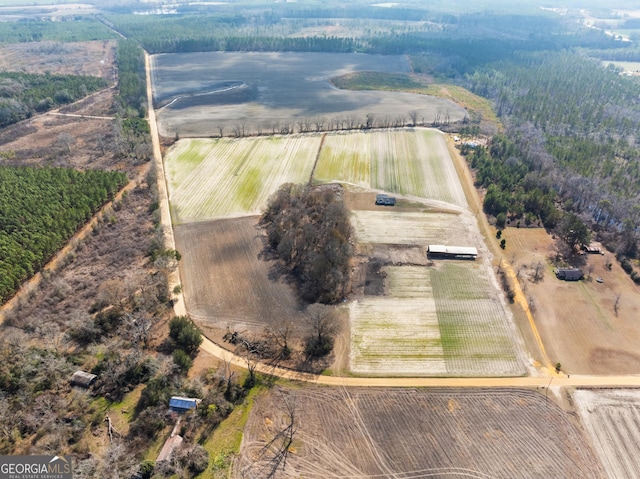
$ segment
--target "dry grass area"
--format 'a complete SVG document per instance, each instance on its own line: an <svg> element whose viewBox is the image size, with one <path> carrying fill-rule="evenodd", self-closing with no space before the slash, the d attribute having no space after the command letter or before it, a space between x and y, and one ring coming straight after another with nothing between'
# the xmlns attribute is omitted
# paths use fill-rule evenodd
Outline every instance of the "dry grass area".
<svg viewBox="0 0 640 479"><path fill-rule="evenodd" d="M606 391L578 390L573 395L578 410L587 431L591 437L596 451L610 478L621 478L636 479L640 478L640 430L638 426L640 422L640 392L632 390L610 390Z"/></svg>
<svg viewBox="0 0 640 479"><path fill-rule="evenodd" d="M0 131L0 147L5 154L1 161L6 165L18 166L25 165L37 166L41 165L69 167L80 169L101 169L127 171L131 177L137 173L137 166L131 161L124 161L121 154L116 151L118 142L122 142L113 119L84 118L43 114L10 126ZM108 89L97 93L82 101L66 107L63 111L79 115L91 115L109 117L114 113L112 109L114 90Z"/></svg>
<svg viewBox="0 0 640 479"><path fill-rule="evenodd" d="M421 477L526 478L602 478L606 476L582 432L572 421L569 415L539 392L513 389L497 390L412 390L338 389L308 388L297 390L276 388L256 400L245 430L235 477L261 477L265 475L274 451L271 447L264 453L265 444L288 425L287 403L295 410L295 432L284 469L277 470L276 478L315 478L337 477L348 478L383 477L416 478Z"/></svg>
<svg viewBox="0 0 640 479"><path fill-rule="evenodd" d="M520 271L520 280L530 303L533 307L535 320L549 357L553 363L560 362L564 371L579 374L640 374L640 354L637 346L640 341L640 331L637 320L640 310L640 298L638 288L621 268L612 254L583 256L586 264L581 267L588 277L588 269L592 268L591 278L578 282L566 282L556 279L550 259L555 255L554 241L544 230L508 228L502 233L507 245L503 257L513 263L515 272ZM544 278L538 282L533 281L534 266L538 261L544 265ZM615 311L615 302L619 298L618 315ZM597 282L595 278L602 278L602 283ZM607 266L610 262L611 271Z"/></svg>
<svg viewBox="0 0 640 479"><path fill-rule="evenodd" d="M66 43L49 41L45 42L13 43L15 44L0 45L0 70L39 74L44 73L102 77L111 82L115 79L115 70L114 63L116 42L112 40Z"/></svg>

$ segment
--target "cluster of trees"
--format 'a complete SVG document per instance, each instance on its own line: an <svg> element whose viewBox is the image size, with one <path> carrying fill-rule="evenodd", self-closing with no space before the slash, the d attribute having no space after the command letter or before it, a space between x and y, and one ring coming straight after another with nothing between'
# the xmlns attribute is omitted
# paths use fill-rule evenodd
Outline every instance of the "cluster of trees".
<svg viewBox="0 0 640 479"><path fill-rule="evenodd" d="M115 39L117 35L97 20L91 19L62 18L54 21L25 19L17 21L6 21L0 22L0 43L52 41L73 42Z"/></svg>
<svg viewBox="0 0 640 479"><path fill-rule="evenodd" d="M4 302L11 296L23 281L33 275L101 205L113 196L127 181L126 174L115 172L89 171L82 173L74 170L58 168L0 167L0 301Z"/></svg>
<svg viewBox="0 0 640 479"><path fill-rule="evenodd" d="M124 114L121 116L144 118L147 106L146 76L144 52L137 42L132 40L119 40L116 52L116 62L118 69L118 100L120 109Z"/></svg>
<svg viewBox="0 0 640 479"><path fill-rule="evenodd" d="M67 104L77 100L90 93L106 87L107 83L104 79L96 77L64 75L38 74L30 74L14 72L0 72L0 128L30 117L37 112L45 112L55 107Z"/></svg>
<svg viewBox="0 0 640 479"><path fill-rule="evenodd" d="M278 257L283 261L291 275L297 280L300 296L308 302L334 303L343 299L349 287L352 230L348 214L340 196L340 192L337 188L315 187L288 183L283 185L270 198L266 209L261 218L260 223L267 235L269 245Z"/></svg>
<svg viewBox="0 0 640 479"><path fill-rule="evenodd" d="M471 165L477 169L477 183L488 188L484 206L488 214L539 217L546 226L553 227L560 219L554 205L586 222L613 251L635 254L634 224L640 219L637 204L640 197L640 150L637 146L637 132L640 125L640 85L633 80L619 75L615 69L601 67L599 63L570 52L520 54L517 59L494 64L467 77L468 85L474 92L493 100L499 114L508 128L504 136L494 138L488 148L481 148L470 155Z"/></svg>

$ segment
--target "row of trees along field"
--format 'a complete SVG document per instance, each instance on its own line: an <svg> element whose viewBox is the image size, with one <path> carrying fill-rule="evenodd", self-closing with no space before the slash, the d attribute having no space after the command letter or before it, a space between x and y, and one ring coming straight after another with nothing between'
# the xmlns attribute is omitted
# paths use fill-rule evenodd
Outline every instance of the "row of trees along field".
<svg viewBox="0 0 640 479"><path fill-rule="evenodd" d="M95 77L66 75L36 74L30 74L14 72L0 72L0 128L30 117L34 114L47 111L53 108L73 102L92 92L105 88L107 84L104 79Z"/></svg>
<svg viewBox="0 0 640 479"><path fill-rule="evenodd" d="M4 302L12 295L23 281L33 275L95 211L127 182L126 174L115 172L89 171L83 173L70 169L54 168L0 167L0 301Z"/></svg>
<svg viewBox="0 0 640 479"><path fill-rule="evenodd" d="M300 297L309 302L333 303L343 299L349 286L350 259L352 255L350 240L352 232L348 214L340 195L340 191L335 188L317 187L287 183L283 185L273 194L259 223L266 230L269 246L284 263L291 274L297 281Z"/></svg>
<svg viewBox="0 0 640 479"><path fill-rule="evenodd" d="M640 149L637 145L640 122L640 85L637 81L620 75L615 69L602 67L598 62L572 52L521 53L513 59L487 66L466 77L466 84L473 91L494 101L498 113L508 127L505 135L494 137L487 148L480 148L470 153L470 163L476 169L478 185L488 186L485 208L488 213L517 219L523 215L530 221L538 218L547 226L554 227L561 215L553 205L561 205L562 210L575 215L593 228L610 249L626 255L636 255L636 228L640 215L637 205L640 198Z"/></svg>
<svg viewBox="0 0 640 479"><path fill-rule="evenodd" d="M116 56L116 62L119 74L118 81L118 104L121 116L128 117L136 117L144 118L146 113L147 105L146 76L144 52L137 42L132 40L119 40L117 45Z"/></svg>

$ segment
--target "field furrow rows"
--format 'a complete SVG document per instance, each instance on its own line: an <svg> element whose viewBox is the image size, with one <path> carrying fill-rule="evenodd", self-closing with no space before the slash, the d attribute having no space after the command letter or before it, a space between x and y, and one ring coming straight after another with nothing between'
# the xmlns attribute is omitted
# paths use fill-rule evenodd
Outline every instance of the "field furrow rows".
<svg viewBox="0 0 640 479"><path fill-rule="evenodd" d="M177 143L166 157L170 197L175 221L179 223L258 213L264 208L270 195L283 183L289 182L300 183L308 181L320 142L320 136L291 137L252 139L184 140Z"/></svg>

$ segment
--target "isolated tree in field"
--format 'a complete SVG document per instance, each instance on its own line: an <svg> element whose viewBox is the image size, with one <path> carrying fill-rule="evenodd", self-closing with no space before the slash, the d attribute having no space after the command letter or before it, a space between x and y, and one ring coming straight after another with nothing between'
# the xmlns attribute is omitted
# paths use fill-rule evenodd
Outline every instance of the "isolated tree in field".
<svg viewBox="0 0 640 479"><path fill-rule="evenodd" d="M308 358L313 358L326 356L333 349L334 341L334 335L336 334L338 327L336 318L329 307L319 304L315 304L310 306L308 310L310 323L312 329L312 333L307 339L305 345L305 353Z"/></svg>
<svg viewBox="0 0 640 479"><path fill-rule="evenodd" d="M347 211L341 199L339 187L313 187L288 183L283 185L273 194L259 223L267 234L268 243L273 252L283 261L289 273L296 279L300 296L309 302L335 303L345 296L349 285L352 250L350 242L352 231Z"/></svg>

